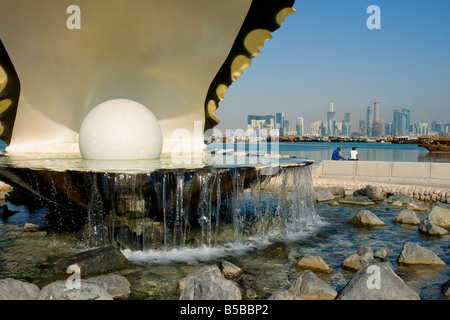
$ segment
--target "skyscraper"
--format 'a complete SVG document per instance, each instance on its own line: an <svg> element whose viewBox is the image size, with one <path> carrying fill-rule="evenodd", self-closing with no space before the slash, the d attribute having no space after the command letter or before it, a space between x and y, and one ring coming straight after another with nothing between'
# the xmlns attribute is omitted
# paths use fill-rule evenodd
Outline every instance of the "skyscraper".
<svg viewBox="0 0 450 320"><path fill-rule="evenodd" d="M279 129L279 134L280 136L284 136L284 128L285 114L283 113L276 113L276 116L275 129Z"/></svg>
<svg viewBox="0 0 450 320"><path fill-rule="evenodd" d="M334 136L336 132L335 117L334 107L334 103L332 102L330 102L329 106L329 110L327 113L328 132L329 137L330 136Z"/></svg>
<svg viewBox="0 0 450 320"><path fill-rule="evenodd" d="M402 135L409 135L410 131L411 121L410 114L410 110L405 108L402 108Z"/></svg>
<svg viewBox="0 0 450 320"><path fill-rule="evenodd" d="M344 116L344 122L351 123L351 113L345 113Z"/></svg>
<svg viewBox="0 0 450 320"><path fill-rule="evenodd" d="M371 136L372 134L372 121L371 106L369 106L367 107L366 118L366 134L367 136Z"/></svg>
<svg viewBox="0 0 450 320"><path fill-rule="evenodd" d="M296 122L296 127L297 135L299 136L303 136L303 124L304 120L303 117L297 117Z"/></svg>
<svg viewBox="0 0 450 320"><path fill-rule="evenodd" d="M378 137L382 136L383 127L382 122L379 117L379 102L376 97L374 100L374 117L372 127L372 134L374 137Z"/></svg>
<svg viewBox="0 0 450 320"><path fill-rule="evenodd" d="M380 121L379 114L379 102L376 97L374 100L374 122L378 122Z"/></svg>
<svg viewBox="0 0 450 320"><path fill-rule="evenodd" d="M360 120L359 123L359 133L362 135L366 135L366 127L365 122L364 120Z"/></svg>
<svg viewBox="0 0 450 320"><path fill-rule="evenodd" d="M401 113L396 109L394 109L393 112L393 126L392 135L400 135L401 133Z"/></svg>

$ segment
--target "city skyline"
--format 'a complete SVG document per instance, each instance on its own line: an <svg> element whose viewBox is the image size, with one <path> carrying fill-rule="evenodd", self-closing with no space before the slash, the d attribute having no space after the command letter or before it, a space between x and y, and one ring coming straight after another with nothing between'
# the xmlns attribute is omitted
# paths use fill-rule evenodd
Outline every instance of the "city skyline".
<svg viewBox="0 0 450 320"><path fill-rule="evenodd" d="M394 3L384 0L350 2L325 0L319 2L307 1L297 2L293 7L298 11L287 17L281 28L272 34L273 39L265 43L260 55L252 59L252 63L228 90L216 113L221 122L217 127L221 130L246 127L245 118L247 114L274 114L281 109L292 122L299 116L304 117L305 127L317 120L327 121L324 111L332 100L334 104L336 121L342 121L346 113L351 113L352 131L359 126L359 120L366 119L366 109L370 105L373 113L373 102L376 97L379 102L379 119L392 122L393 109L412 109L412 122L418 121L429 122L435 121L450 122L447 104L450 99L450 64L447 54L450 50L450 27L447 22L450 15L450 2L436 1L432 5L423 0L404 3ZM369 30L365 22L370 16L365 10L372 4L379 5L381 14L381 30Z"/></svg>

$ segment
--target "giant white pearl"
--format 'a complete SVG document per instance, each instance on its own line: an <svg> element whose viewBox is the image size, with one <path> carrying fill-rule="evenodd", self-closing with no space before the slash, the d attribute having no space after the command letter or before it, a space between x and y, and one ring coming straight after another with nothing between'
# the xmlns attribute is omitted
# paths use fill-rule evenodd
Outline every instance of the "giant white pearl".
<svg viewBox="0 0 450 320"><path fill-rule="evenodd" d="M163 142L163 137L161 128L157 119L149 109L140 103L131 100L123 99L116 99L103 102L90 111L84 119L80 128L78 141L81 154L84 159L99 159L110 160L131 159L135 160L140 159L154 159L159 157L161 153Z"/></svg>

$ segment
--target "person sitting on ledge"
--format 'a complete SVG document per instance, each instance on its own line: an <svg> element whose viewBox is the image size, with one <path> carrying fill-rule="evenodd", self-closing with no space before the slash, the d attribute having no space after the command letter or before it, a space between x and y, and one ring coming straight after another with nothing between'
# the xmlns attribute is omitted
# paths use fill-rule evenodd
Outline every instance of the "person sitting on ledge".
<svg viewBox="0 0 450 320"><path fill-rule="evenodd" d="M349 160L355 161L359 161L359 157L358 152L356 149L356 147L353 147L351 151L350 150L350 155Z"/></svg>
<svg viewBox="0 0 450 320"><path fill-rule="evenodd" d="M345 160L345 158L340 155L341 148L339 146L337 149L333 151L332 158L332 160Z"/></svg>

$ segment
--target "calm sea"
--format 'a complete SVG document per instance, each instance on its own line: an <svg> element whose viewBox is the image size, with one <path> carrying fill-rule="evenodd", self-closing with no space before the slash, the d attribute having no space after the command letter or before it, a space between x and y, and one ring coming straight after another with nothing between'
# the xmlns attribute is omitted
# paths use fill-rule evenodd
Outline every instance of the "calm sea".
<svg viewBox="0 0 450 320"><path fill-rule="evenodd" d="M332 151L341 146L341 155L346 158L350 155L350 151L353 147L357 148L359 155L360 161L388 161L411 162L446 162L450 163L450 154L432 154L426 149L413 144L393 144L389 143L363 142L355 143L345 142L341 143L333 142L299 142L295 143L279 143L279 153L282 155L287 155L313 160L318 164L323 160L327 160L331 159ZM256 143L238 143L230 145L236 150L255 150L261 150L260 146ZM225 149L230 148L226 144L218 143L212 143L208 145L212 148ZM270 152L271 143L268 143L268 152Z"/></svg>

